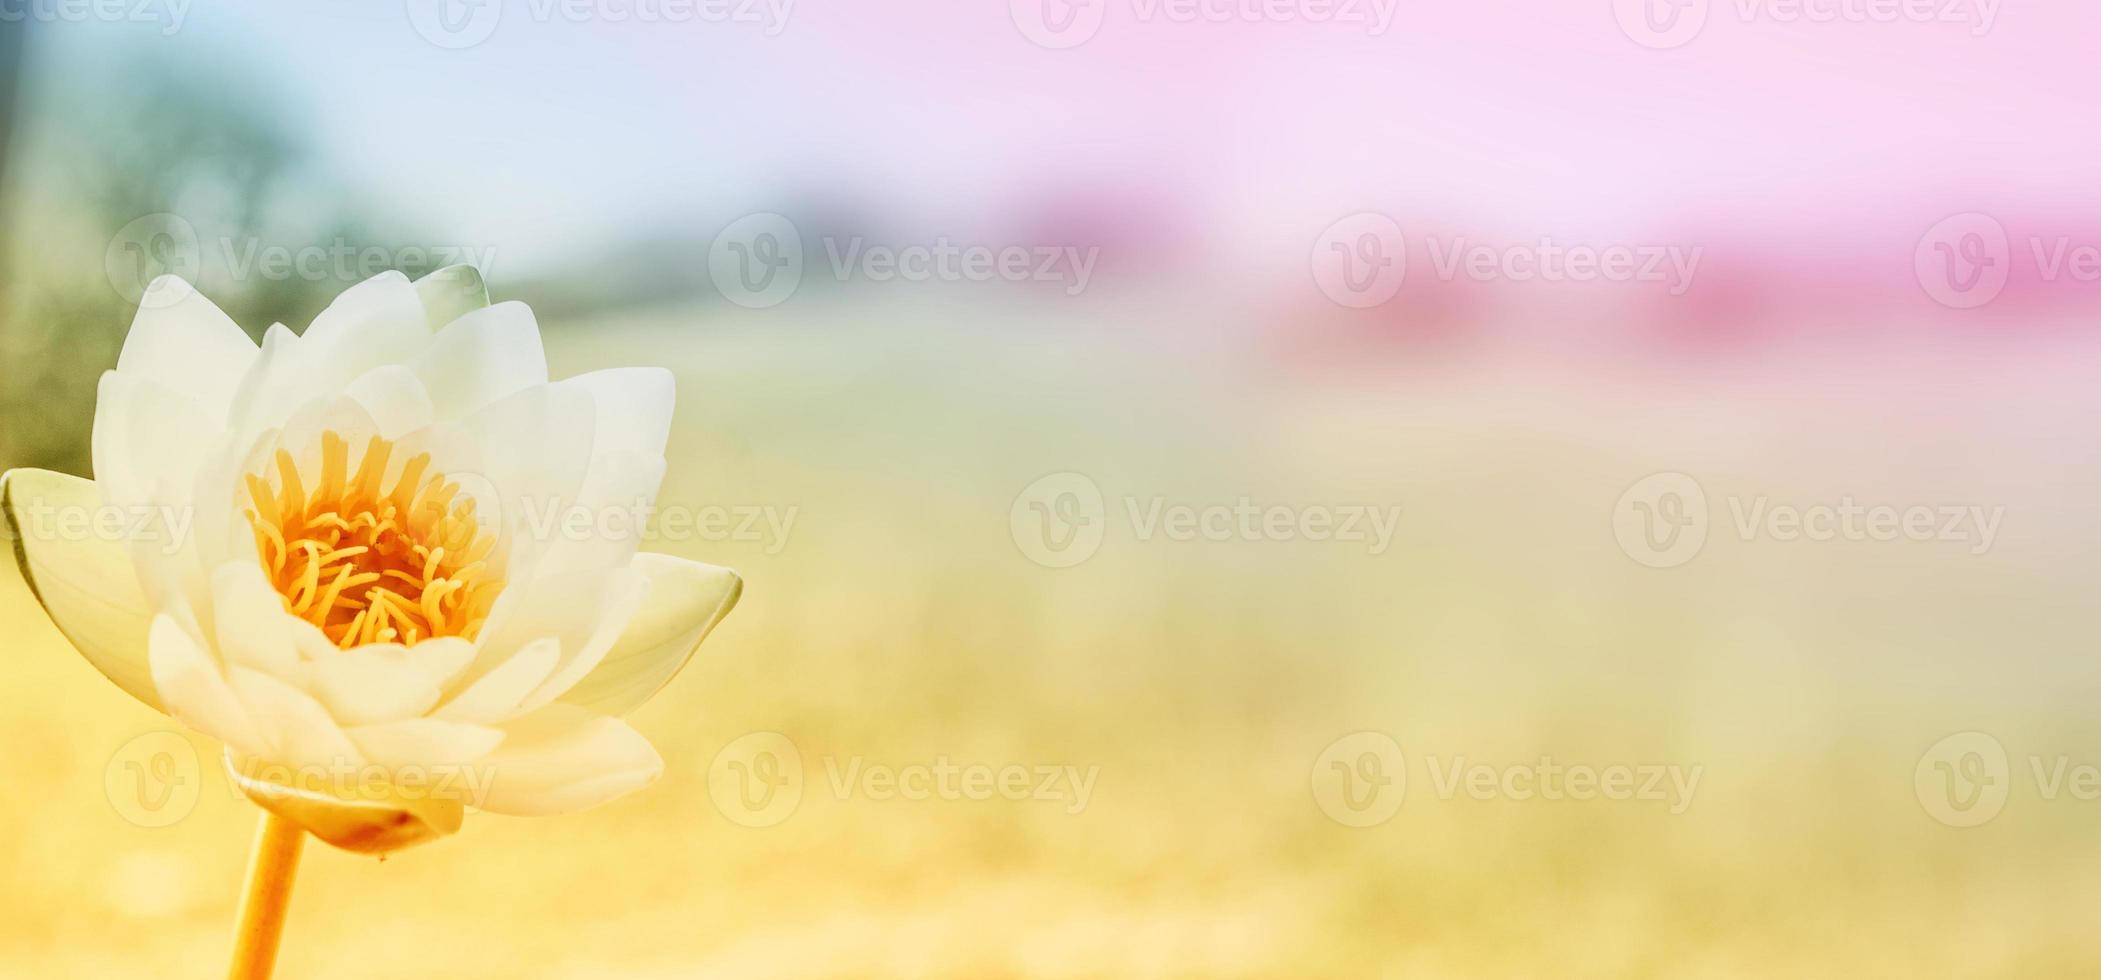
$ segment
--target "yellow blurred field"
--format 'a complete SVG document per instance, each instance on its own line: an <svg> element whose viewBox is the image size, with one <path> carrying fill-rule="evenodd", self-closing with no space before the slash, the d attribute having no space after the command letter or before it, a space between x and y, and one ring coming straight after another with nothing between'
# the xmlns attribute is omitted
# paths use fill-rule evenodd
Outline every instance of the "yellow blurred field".
<svg viewBox="0 0 2101 980"><path fill-rule="evenodd" d="M786 540L679 541L670 548L744 571L745 600L675 684L635 716L670 764L659 785L594 812L554 819L473 818L460 836L379 862L313 846L301 875L281 973L296 978L1094 977L1676 978L2077 976L2101 969L2093 880L2101 802L2040 798L2027 759L2101 763L2087 491L2101 475L2071 439L2096 431L2069 381L1989 385L1994 425L1943 426L1932 451L1886 455L1929 399L1894 384L1885 398L1789 373L1786 401L1742 397L1725 378L1684 378L1641 395L1557 369L1448 365L1438 372L1269 371L1225 357L1195 373L1167 354L1136 354L1110 323L984 327L998 310L950 310L935 329L905 306L789 317L671 310L551 334L557 375L634 362L673 365L682 391L665 502L795 512ZM0 590L0 735L5 737L0 977L218 976L254 809L228 791L202 738L195 811L164 830L134 826L104 784L127 741L171 726L106 683L65 647L10 571ZM2004 504L1999 543L1981 557L1944 543L1731 540L1720 515L1704 554L1679 569L1643 568L1614 543L1612 507L1628 484L1658 469L1697 473L1713 495ZM1123 498L1401 506L1403 518L1385 554L1337 542L1138 540L1116 509ZM1436 764L1530 765L1544 755L1566 764L1700 766L1698 789L1681 814L1653 801L1440 798ZM879 799L834 787L844 767L932 765L1099 767L1084 810L1053 800ZM1084 472L1113 502L1100 552L1070 569L1032 563L1009 528L1017 492L1058 471ZM1977 728L2014 756L2006 810L1981 828L1946 827L1921 803L1913 771L1937 739ZM1406 802L1379 826L1344 827L1315 801L1323 749L1364 729L1391 733L1407 755ZM717 751L760 731L789 739L804 765L800 804L775 827L744 827L709 791ZM2088 353L2052 349L2032 366Z"/></svg>

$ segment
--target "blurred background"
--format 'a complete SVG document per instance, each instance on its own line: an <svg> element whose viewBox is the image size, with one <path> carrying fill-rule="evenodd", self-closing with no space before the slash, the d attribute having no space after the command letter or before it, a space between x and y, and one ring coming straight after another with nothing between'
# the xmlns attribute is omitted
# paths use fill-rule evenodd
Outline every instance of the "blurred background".
<svg viewBox="0 0 2101 980"><path fill-rule="evenodd" d="M153 275L183 274L251 331L306 322L367 275L469 262L540 314L556 375L645 362L677 372L681 399L662 504L711 521L654 546L743 571L745 599L680 678L633 718L668 760L661 783L597 811L543 821L474 817L460 837L380 861L310 848L280 965L284 977L2046 977L2101 972L2101 666L2094 657L2101 429L2101 141L2090 61L2101 8L2072 0L1914 4L1597 0L1530 6L1399 0L1026 0L874 5L825 0L477 0L399 4L20 1L0 4L0 464L86 473L94 394ZM1 872L0 977L218 976L255 811L226 787L213 746L124 696L66 647L11 568L0 573Z"/></svg>

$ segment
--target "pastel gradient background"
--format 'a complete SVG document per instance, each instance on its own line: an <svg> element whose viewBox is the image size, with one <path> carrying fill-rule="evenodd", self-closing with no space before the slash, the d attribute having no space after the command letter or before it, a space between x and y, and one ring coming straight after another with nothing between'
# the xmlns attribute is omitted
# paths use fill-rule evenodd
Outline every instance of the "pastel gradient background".
<svg viewBox="0 0 2101 980"><path fill-rule="evenodd" d="M1036 0L722 7L600 2L126 4L125 9L1 4L0 105L0 462L85 472L94 378L113 363L145 275L185 273L248 328L304 323L368 270L428 271L439 252L478 255L496 294L539 311L556 375L649 362L677 372L681 400L663 503L731 521L653 546L742 570L745 599L676 682L633 717L668 760L659 784L590 813L543 820L474 817L459 837L379 861L310 848L280 970L297 978L1097 977L2047 977L2101 972L2101 668L2094 656L2101 478L2101 133L2092 65L2101 7L2071 0L1260 3ZM10 569L0 574L0 977L218 976L255 811L225 786L213 746L129 699L71 652ZM856 236L864 245L1079 249L1088 280L896 282L830 264ZM1092 771L1089 793L894 798L859 773L941 763ZM1519 776L1541 763L1698 774L1679 798L1549 799ZM741 217L778 214L804 246L794 290L755 299L736 277ZM1685 275L1509 276L1545 251L1575 247L1695 258ZM1926 507L1930 528L1794 534L1767 515ZM1246 502L1283 523L1181 540L1146 515ZM1310 513L1398 513L1382 541L1307 534ZM337 247L377 267L271 270L259 256ZM1483 792L1448 779L1474 765L1492 773Z"/></svg>

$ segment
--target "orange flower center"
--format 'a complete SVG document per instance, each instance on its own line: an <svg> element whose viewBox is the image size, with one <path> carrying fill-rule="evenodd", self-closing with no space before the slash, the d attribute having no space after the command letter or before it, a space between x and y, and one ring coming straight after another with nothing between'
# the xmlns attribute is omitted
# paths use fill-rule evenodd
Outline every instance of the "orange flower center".
<svg viewBox="0 0 2101 980"><path fill-rule="evenodd" d="M309 493L288 450L277 452L275 481L250 473L247 481L253 509L247 512L265 571L291 613L317 626L342 649L373 643L412 644L425 639L456 636L472 640L485 620L503 581L485 564L495 543L474 518L475 502L441 474L428 472L431 459L426 453L407 460L390 487L381 485L395 446L377 436L370 441L354 474L348 473L348 447L342 436L330 431L322 436L321 474Z"/></svg>

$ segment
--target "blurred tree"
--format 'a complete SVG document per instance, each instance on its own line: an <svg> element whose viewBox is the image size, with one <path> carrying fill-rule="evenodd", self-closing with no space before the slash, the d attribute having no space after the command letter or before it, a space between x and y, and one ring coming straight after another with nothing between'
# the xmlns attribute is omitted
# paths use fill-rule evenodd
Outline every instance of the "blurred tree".
<svg viewBox="0 0 2101 980"><path fill-rule="evenodd" d="M0 281L10 284L0 296L0 410L0 466L34 465L85 473L96 380L114 361L144 283L162 272L178 273L202 286L234 319L256 333L272 322L302 323L345 284L294 276L270 278L219 261L269 242L305 242L346 225L331 193L317 191L289 120L240 69L171 61L157 49L140 48L88 62L35 66L31 76L8 83L8 94L27 91L8 115L8 179L15 190L0 250ZM20 58L7 58L8 73L19 73Z"/></svg>
<svg viewBox="0 0 2101 980"><path fill-rule="evenodd" d="M14 128L17 91L20 79L27 18L0 20L0 188L4 188L9 156L10 136ZM0 197L0 215L4 215L4 197ZM4 289L4 283L0 283L0 289Z"/></svg>

